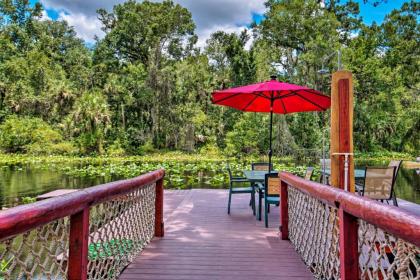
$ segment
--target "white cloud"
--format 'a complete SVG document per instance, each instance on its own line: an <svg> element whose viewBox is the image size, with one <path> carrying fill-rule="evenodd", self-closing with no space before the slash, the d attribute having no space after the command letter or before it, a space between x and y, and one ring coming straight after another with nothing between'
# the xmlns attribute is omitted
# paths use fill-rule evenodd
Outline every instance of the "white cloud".
<svg viewBox="0 0 420 280"><path fill-rule="evenodd" d="M43 10L42 13L40 20L43 21L47 21L52 19L50 18L45 10Z"/></svg>
<svg viewBox="0 0 420 280"><path fill-rule="evenodd" d="M193 19L197 27L196 32L199 37L199 46L203 46L211 33L220 30L238 33L252 22L252 13L261 14L265 11L264 0L175 0L173 1L188 9L192 14ZM100 29L101 26L96 13L97 9L104 8L109 11L112 11L112 7L116 4L124 2L124 0L39 0L46 8L55 10L60 12L60 19L64 19L68 21L70 25L74 26L76 31L81 38L89 42L93 41L94 34L101 38L104 34ZM159 0L153 0L159 2Z"/></svg>
<svg viewBox="0 0 420 280"><path fill-rule="evenodd" d="M74 14L67 14L60 11L58 19L67 21L69 25L74 27L79 37L84 40L88 43L93 43L96 35L101 38L105 35L101 29L101 24L99 20L94 16L87 16L84 14L78 13Z"/></svg>
<svg viewBox="0 0 420 280"><path fill-rule="evenodd" d="M251 35L250 30L245 26L240 26L230 25L226 24L228 25L215 25L210 28L202 30L198 30L201 32L197 32L197 34L199 38L197 43L197 47L204 48L206 44L206 40L209 39L211 34L217 31L223 31L227 33L235 33L238 35L245 29L249 30L249 34ZM252 36L250 36L250 40L249 40L244 48L249 49L251 45L253 40Z"/></svg>

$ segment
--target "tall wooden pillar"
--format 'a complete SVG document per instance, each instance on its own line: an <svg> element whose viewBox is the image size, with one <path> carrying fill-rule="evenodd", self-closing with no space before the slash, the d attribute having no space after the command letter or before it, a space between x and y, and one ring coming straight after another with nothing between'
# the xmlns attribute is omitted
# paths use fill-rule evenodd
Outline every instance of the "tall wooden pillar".
<svg viewBox="0 0 420 280"><path fill-rule="evenodd" d="M353 144L353 86L352 73L348 71L338 71L332 74L331 95L331 143L330 147L331 159L331 185L345 190L345 154L348 154L347 182L349 191L355 192L354 177Z"/></svg>

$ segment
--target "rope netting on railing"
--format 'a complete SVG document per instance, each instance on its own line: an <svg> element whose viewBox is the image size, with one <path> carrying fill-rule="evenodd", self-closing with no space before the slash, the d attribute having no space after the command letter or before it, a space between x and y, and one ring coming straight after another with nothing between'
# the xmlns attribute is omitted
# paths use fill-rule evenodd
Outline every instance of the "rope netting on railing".
<svg viewBox="0 0 420 280"><path fill-rule="evenodd" d="M0 242L0 280L30 279L66 279L67 275L67 258L69 234L69 218L63 218L18 235Z"/></svg>
<svg viewBox="0 0 420 280"><path fill-rule="evenodd" d="M288 237L303 260L313 273L316 279L336 280L341 279L340 256L340 224L339 209L291 185L287 185L288 225ZM420 280L420 247L395 236L370 223L360 218L355 220L358 228L355 244L345 245L357 248L359 259L358 270L359 268L358 278L364 280L400 279L409 280ZM348 251L353 248L343 247Z"/></svg>
<svg viewBox="0 0 420 280"><path fill-rule="evenodd" d="M337 208L328 205L315 198L303 193L297 189L289 186L288 189L289 225L289 239L303 259L306 265L308 265L316 278L321 279L339 279L339 238L338 217Z"/></svg>
<svg viewBox="0 0 420 280"><path fill-rule="evenodd" d="M115 279L121 272L143 249L151 240L154 236L155 210L155 183L127 194L97 205L90 209L90 225L89 248L88 279Z"/></svg>
<svg viewBox="0 0 420 280"><path fill-rule="evenodd" d="M395 237L375 226L359 219L359 232L358 236L359 242L359 267L361 274L361 279L416 279L420 279L420 248L399 238Z"/></svg>
<svg viewBox="0 0 420 280"><path fill-rule="evenodd" d="M163 221L163 188L164 170L158 170L138 177L89 188L69 194L26 205L16 207L0 212L0 280L89 279L105 280L110 279L117 279L122 271L144 248L154 237L163 237L164 232Z"/></svg>

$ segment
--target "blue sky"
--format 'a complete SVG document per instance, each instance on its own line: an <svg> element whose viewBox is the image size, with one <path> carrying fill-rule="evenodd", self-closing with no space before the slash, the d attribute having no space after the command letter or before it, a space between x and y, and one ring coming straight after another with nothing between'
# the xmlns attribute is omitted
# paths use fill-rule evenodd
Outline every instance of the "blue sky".
<svg viewBox="0 0 420 280"><path fill-rule="evenodd" d="M204 45L205 41L214 31L221 30L228 32L238 32L247 27L254 21L258 23L263 19L263 15L265 8L264 4L265 0L173 0L190 10L196 23L197 27L196 31L199 37L199 45ZM98 8L112 9L113 5L123 2L125 0L31 0L31 3L40 2L44 5L48 17L52 19L63 19L73 26L80 37L88 43L92 43L95 35L102 36L101 25L97 19L96 12ZM365 23L370 24L374 21L380 24L384 19L385 15L394 9L400 8L404 2L409 0L388 0L377 7L373 7L371 3L364 4L362 0L353 0L360 3L361 15Z"/></svg>
<svg viewBox="0 0 420 280"><path fill-rule="evenodd" d="M395 9L399 9L403 4L404 2L408 2L409 1L397 0L388 0L387 3L382 3L377 7L373 7L373 5L368 3L369 4L363 4L363 0L356 0L359 4L361 12L361 16L362 16L365 23L368 24L372 24L374 20L375 22L380 24L388 13Z"/></svg>

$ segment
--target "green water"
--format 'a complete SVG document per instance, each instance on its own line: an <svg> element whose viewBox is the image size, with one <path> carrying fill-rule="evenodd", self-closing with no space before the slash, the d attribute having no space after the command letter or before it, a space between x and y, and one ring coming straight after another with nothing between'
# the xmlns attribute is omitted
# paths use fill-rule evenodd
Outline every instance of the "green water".
<svg viewBox="0 0 420 280"><path fill-rule="evenodd" d="M64 171L47 169L29 165L20 166L18 165L11 166L4 166L0 168L0 208L21 204L21 197L34 197L41 194L58 189L74 189L83 188L121 179L125 176L105 175L107 176L79 176L67 175ZM420 204L420 172L413 169L407 169L401 168L397 178L396 187L397 197ZM181 185L174 182L166 182L165 188L227 188L226 182L210 183L208 179L215 176L215 170L208 171L199 171L195 173L186 172L180 176L185 181ZM171 178L170 171L167 174L167 178Z"/></svg>

